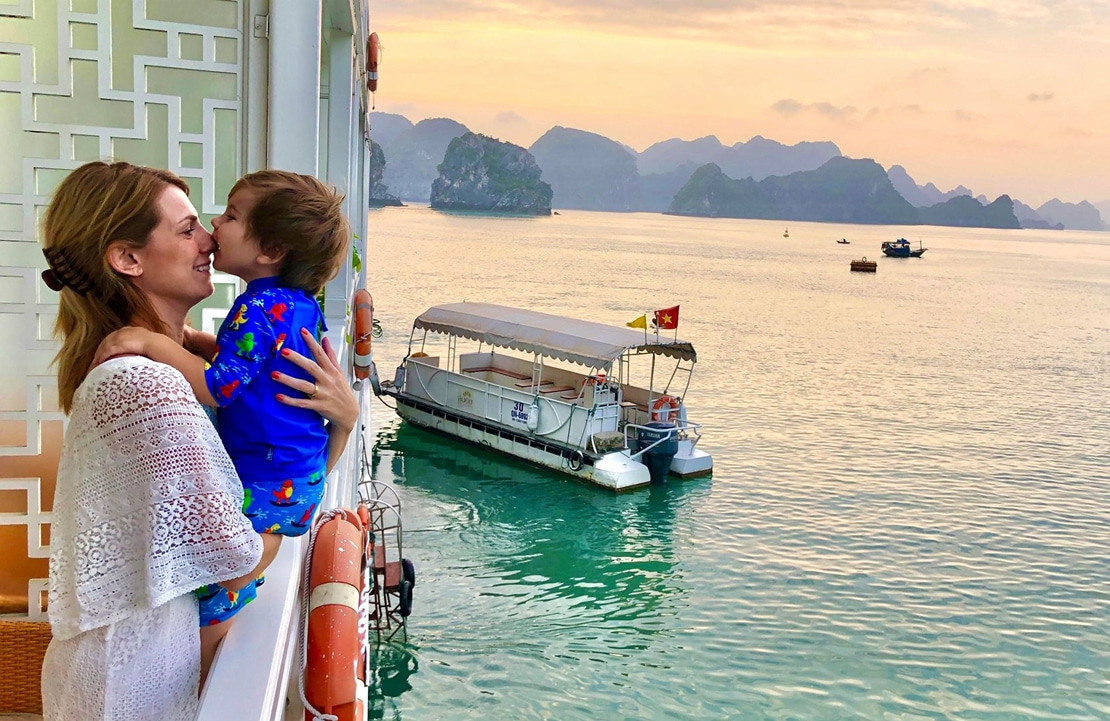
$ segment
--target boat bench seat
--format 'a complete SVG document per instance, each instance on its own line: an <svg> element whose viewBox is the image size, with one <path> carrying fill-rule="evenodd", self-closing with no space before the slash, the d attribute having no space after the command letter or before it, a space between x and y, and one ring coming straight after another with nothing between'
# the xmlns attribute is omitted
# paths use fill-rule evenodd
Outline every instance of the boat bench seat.
<svg viewBox="0 0 1110 721"><path fill-rule="evenodd" d="M570 386L561 385L563 386L557 386L546 388L539 389L541 394L558 393L565 393L574 390L574 388ZM574 397L577 397L577 391L575 391Z"/></svg>
<svg viewBox="0 0 1110 721"><path fill-rule="evenodd" d="M625 409L634 408L643 412L647 412L647 406L643 405L630 401L623 401L619 404L621 409Z"/></svg>
<svg viewBox="0 0 1110 721"><path fill-rule="evenodd" d="M547 380L541 380L538 384L534 385L530 379L527 379L514 383L514 386L518 388L535 388L539 386L544 386L551 385L553 381Z"/></svg>
<svg viewBox="0 0 1110 721"><path fill-rule="evenodd" d="M490 366L481 367L467 368L461 372L466 373L493 372L520 380L530 380L531 376L506 369Z"/></svg>

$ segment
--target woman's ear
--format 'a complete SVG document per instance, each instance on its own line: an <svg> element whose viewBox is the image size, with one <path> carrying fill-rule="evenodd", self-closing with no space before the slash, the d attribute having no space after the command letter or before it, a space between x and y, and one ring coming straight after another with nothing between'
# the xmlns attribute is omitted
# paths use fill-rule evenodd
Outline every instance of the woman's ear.
<svg viewBox="0 0 1110 721"><path fill-rule="evenodd" d="M138 277L142 275L143 271L142 265L130 246L125 241L114 241L109 246L106 255L109 265L117 272L125 276Z"/></svg>

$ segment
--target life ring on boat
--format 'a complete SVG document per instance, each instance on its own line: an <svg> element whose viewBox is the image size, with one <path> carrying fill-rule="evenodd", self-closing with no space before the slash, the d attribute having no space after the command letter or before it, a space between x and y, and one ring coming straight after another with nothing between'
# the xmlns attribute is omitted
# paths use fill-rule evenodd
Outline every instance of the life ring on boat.
<svg viewBox="0 0 1110 721"><path fill-rule="evenodd" d="M651 415L652 421L663 422L670 422L672 415L677 414L680 404L678 399L672 396L666 395L662 395L652 404Z"/></svg>
<svg viewBox="0 0 1110 721"><path fill-rule="evenodd" d="M378 66L380 61L381 49L380 41L376 32L372 32L368 38L367 49L367 88L370 93L376 92L378 80Z"/></svg>
<svg viewBox="0 0 1110 721"><path fill-rule="evenodd" d="M319 713L332 714L342 721L365 718L367 693L366 674L368 625L363 619L370 603L366 583L368 573L366 528L361 517L366 514L344 509L338 509L323 517L313 534L309 574L309 585L304 674L304 700Z"/></svg>
<svg viewBox="0 0 1110 721"><path fill-rule="evenodd" d="M568 459L568 466L572 471L576 472L582 469L584 465L584 455L581 450L577 450L572 453Z"/></svg>
<svg viewBox="0 0 1110 721"><path fill-rule="evenodd" d="M356 378L365 379L370 376L372 359L373 305L372 295L364 288L360 288L353 294L354 352L354 371Z"/></svg>

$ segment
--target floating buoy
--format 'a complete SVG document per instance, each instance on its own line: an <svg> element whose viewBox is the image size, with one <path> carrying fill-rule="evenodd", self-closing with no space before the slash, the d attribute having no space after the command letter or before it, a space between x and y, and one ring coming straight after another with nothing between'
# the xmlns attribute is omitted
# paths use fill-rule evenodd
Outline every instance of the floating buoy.
<svg viewBox="0 0 1110 721"><path fill-rule="evenodd" d="M355 291L353 298L354 342L354 371L357 379L366 379L371 375L372 353L373 309L373 301L371 295L366 289L362 288Z"/></svg>
<svg viewBox="0 0 1110 721"><path fill-rule="evenodd" d="M534 399L529 408L528 416L526 420L526 426L530 432L536 432L539 426L539 420L540 410L537 402Z"/></svg>
<svg viewBox="0 0 1110 721"><path fill-rule="evenodd" d="M378 66L380 61L381 47L379 38L376 32L372 32L369 37L367 48L367 88L371 93L376 92L378 80Z"/></svg>

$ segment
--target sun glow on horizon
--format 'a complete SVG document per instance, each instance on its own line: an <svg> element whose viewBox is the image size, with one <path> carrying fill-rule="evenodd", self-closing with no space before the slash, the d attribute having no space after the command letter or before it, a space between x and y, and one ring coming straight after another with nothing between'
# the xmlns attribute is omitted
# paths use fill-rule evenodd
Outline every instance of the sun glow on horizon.
<svg viewBox="0 0 1110 721"><path fill-rule="evenodd" d="M1110 4L1025 2L1001 4L980 0L948 0L927 11L910 2L864 2L848 10L827 0L796 0L788 5L718 0L707 7L677 7L653 0L632 6L625 0L560 3L556 10L532 0L505 0L495 5L404 2L375 16L375 26L386 44L376 110L404 115L414 122L429 117L451 117L473 130L527 147L555 124L598 133L640 151L663 139L714 136L727 145L759 135L782 142L832 141L849 157L871 157L885 167L900 164L921 184L933 182L944 191L961 184L992 199L1004 193L1035 206L1055 196L1070 202L1110 200L1110 145L1104 138L1110 95L1102 83L1087 80L1110 72Z"/></svg>

